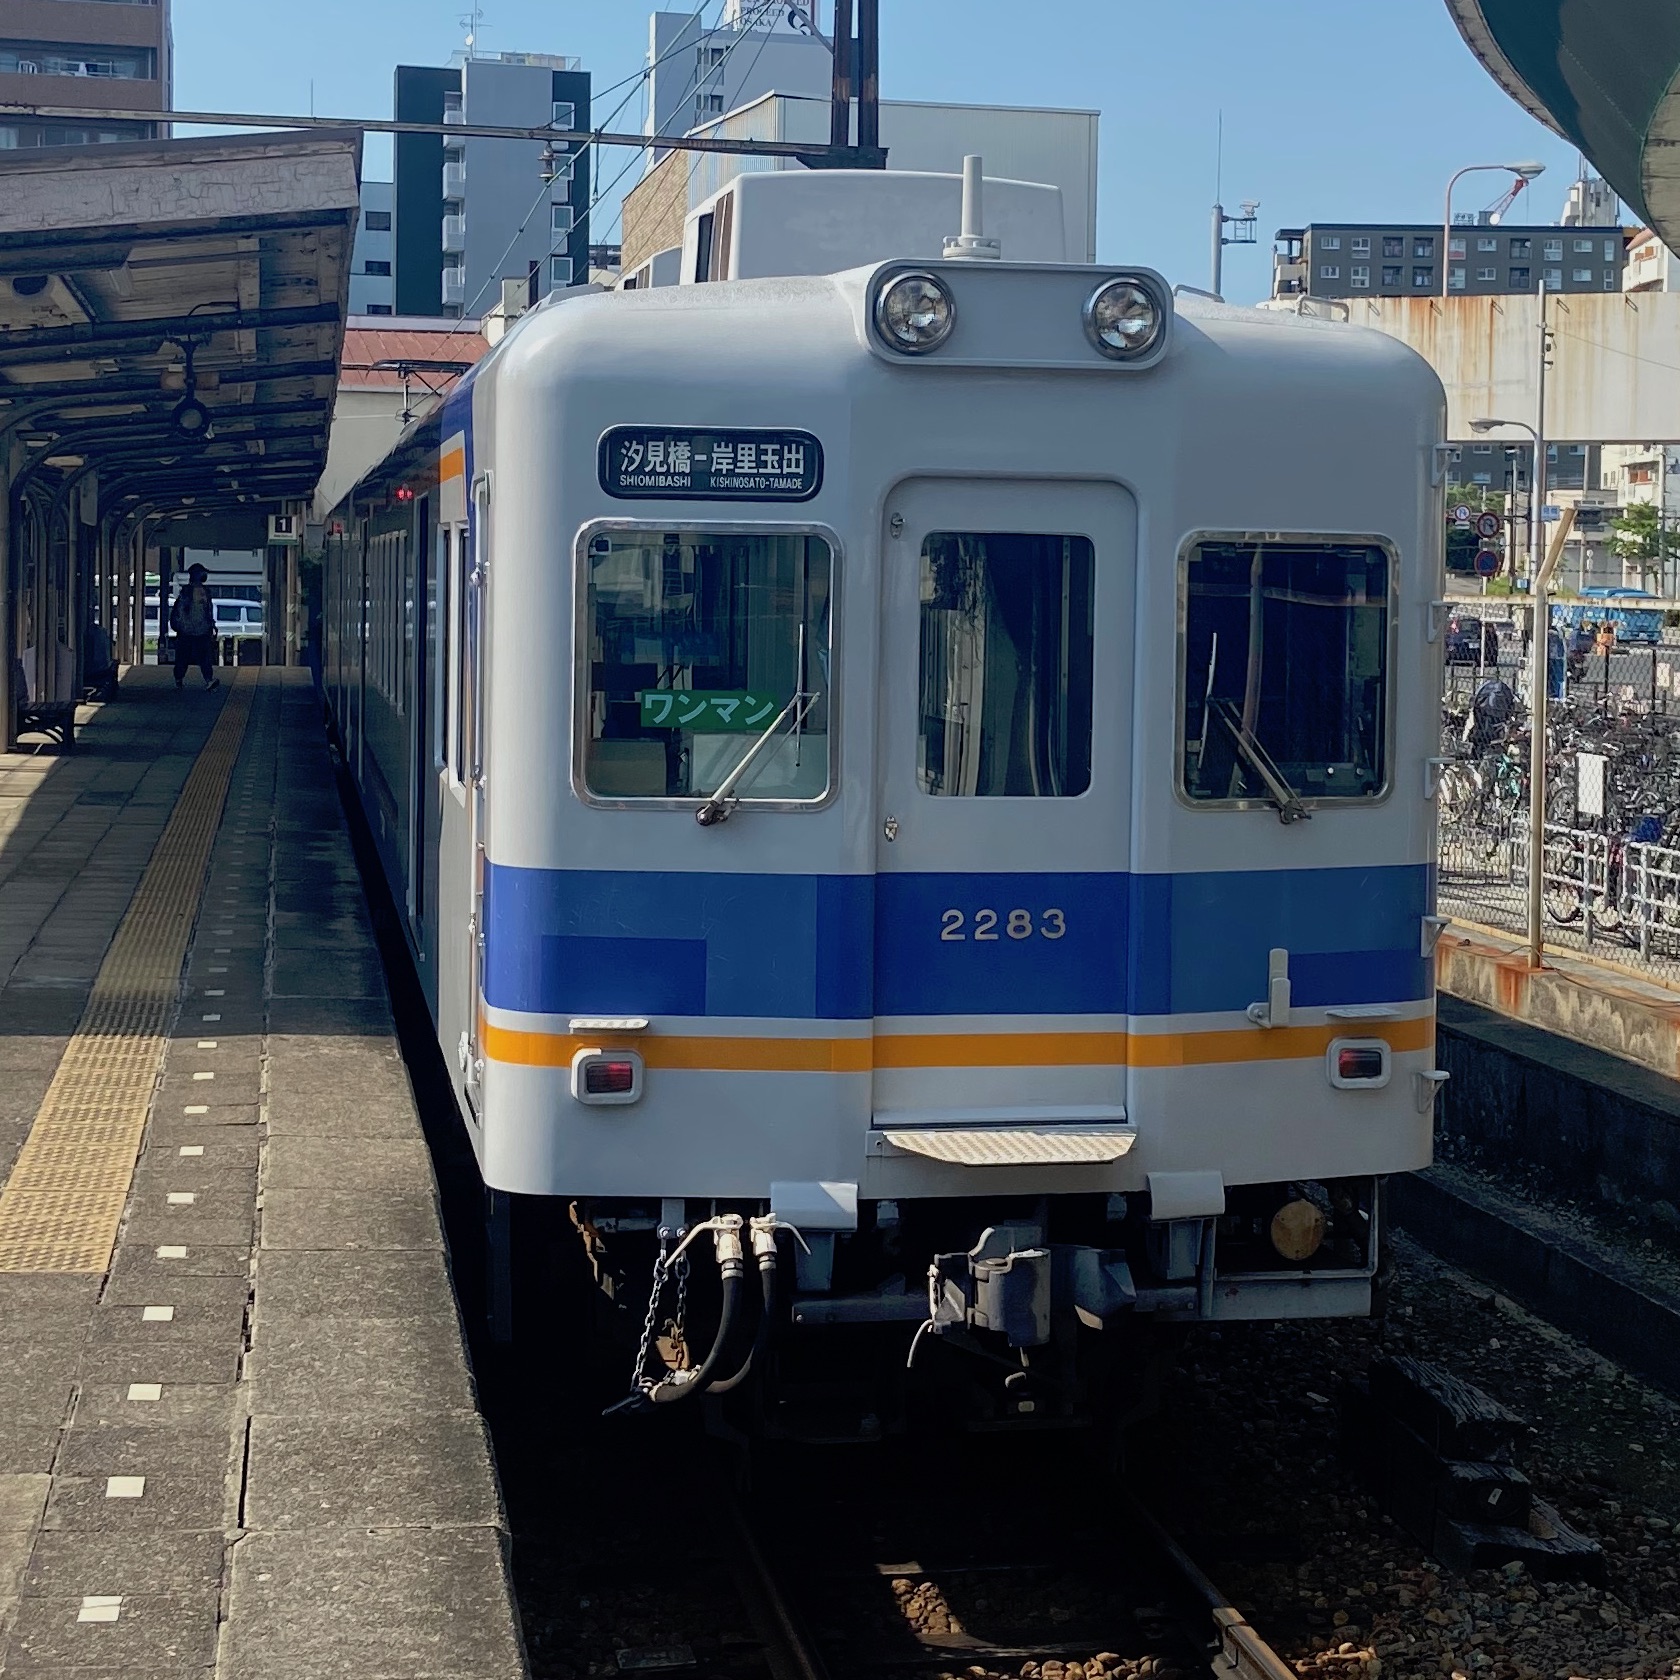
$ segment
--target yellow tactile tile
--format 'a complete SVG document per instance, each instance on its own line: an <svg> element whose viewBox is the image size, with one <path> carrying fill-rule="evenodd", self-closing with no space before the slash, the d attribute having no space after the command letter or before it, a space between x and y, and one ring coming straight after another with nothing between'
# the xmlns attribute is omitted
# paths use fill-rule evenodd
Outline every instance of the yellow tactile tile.
<svg viewBox="0 0 1680 1680"><path fill-rule="evenodd" d="M90 997L0 1199L0 1272L104 1272L109 1265L165 1048L165 1035L213 844L254 696L255 682L237 679L188 778L93 985Z"/></svg>

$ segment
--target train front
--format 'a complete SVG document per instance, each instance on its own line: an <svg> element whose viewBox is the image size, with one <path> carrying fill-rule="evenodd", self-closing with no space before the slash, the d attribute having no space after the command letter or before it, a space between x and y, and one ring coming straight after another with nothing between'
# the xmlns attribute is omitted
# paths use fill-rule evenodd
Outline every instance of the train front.
<svg viewBox="0 0 1680 1680"><path fill-rule="evenodd" d="M917 1371L959 1372L986 1417L1067 1417L1088 1403L1091 1374L1129 1326L1370 1312L1384 1265L1380 1182L1428 1162L1434 1090L1431 754L1437 690L1439 385L1422 361L1379 335L1180 300L1151 272L951 257L813 277L734 281L580 300L541 312L477 382L478 457L491 460L486 864L476 1021L487 1183L564 1200L600 1277L642 1330L635 1383L644 1394L687 1399L748 1359L797 1361L803 1335L917 1337ZM739 1302L724 1335L688 1326L675 1372L650 1352L674 1307L672 1254L682 1241L695 1293ZM781 1353L753 1350L760 1309Z"/></svg>

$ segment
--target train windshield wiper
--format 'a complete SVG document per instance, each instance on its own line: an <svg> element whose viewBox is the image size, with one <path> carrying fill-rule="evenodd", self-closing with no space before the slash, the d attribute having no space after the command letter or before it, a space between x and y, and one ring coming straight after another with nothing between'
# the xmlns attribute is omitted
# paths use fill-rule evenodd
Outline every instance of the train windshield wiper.
<svg viewBox="0 0 1680 1680"><path fill-rule="evenodd" d="M747 750L695 814L697 822L702 826L712 826L728 819L738 801L733 798L734 790L772 740L789 722L796 731L818 697L815 692L798 692Z"/></svg>
<svg viewBox="0 0 1680 1680"><path fill-rule="evenodd" d="M1234 703L1229 700L1209 700L1208 708L1230 735L1239 755L1260 780L1269 798L1279 812L1280 821L1286 824L1299 820L1309 819L1311 815L1258 739L1243 724Z"/></svg>

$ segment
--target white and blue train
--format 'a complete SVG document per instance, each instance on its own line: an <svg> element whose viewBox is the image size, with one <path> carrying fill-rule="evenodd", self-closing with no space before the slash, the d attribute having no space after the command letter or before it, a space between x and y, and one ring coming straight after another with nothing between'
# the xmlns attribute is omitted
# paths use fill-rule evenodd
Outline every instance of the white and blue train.
<svg viewBox="0 0 1680 1680"><path fill-rule="evenodd" d="M988 239L956 177L826 172L745 174L690 217L679 285L557 297L528 315L329 517L323 672L331 714L400 908L486 1186L554 1200L639 1329L683 1240L712 1322L649 1351L671 1295L648 1311L635 1385L655 1401L727 1386L763 1337L742 1271L757 1260L772 1354L827 1325L896 1324L922 1366L962 1366L992 1417L1066 1411L1087 1349L1129 1324L1367 1314L1386 1271L1381 1182L1430 1161L1435 1069L1432 767L1439 715L1443 390L1424 361L1383 335L1175 296L1150 270L1026 259L1061 247L1054 189L987 181Z"/></svg>

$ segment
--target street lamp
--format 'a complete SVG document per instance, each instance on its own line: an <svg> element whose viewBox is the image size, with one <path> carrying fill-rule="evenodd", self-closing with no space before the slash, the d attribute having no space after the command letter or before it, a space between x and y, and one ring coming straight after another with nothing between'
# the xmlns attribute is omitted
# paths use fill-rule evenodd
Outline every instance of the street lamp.
<svg viewBox="0 0 1680 1680"><path fill-rule="evenodd" d="M1453 223L1451 206L1454 187L1464 175L1475 172L1502 171L1512 174L1523 186L1545 172L1545 165L1539 161L1529 160L1513 163L1481 164L1466 166L1455 173L1448 182L1445 195L1441 257L1442 282L1440 296L1448 296L1448 254Z"/></svg>
<svg viewBox="0 0 1680 1680"><path fill-rule="evenodd" d="M1517 420L1481 418L1470 420L1471 431L1479 435L1508 426L1528 433L1534 441L1535 460L1531 478L1532 496L1530 594L1530 808L1527 934L1529 967L1537 969L1544 963L1543 908L1546 796L1546 755L1550 632L1551 628L1548 595L1551 575L1544 558L1543 510L1545 447L1541 427ZM1542 353L1539 419L1544 422L1544 357Z"/></svg>

